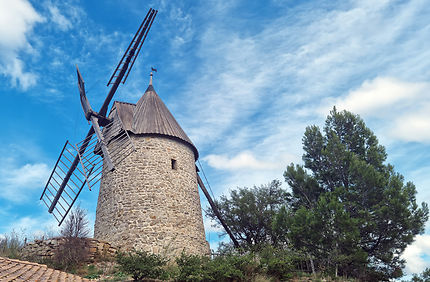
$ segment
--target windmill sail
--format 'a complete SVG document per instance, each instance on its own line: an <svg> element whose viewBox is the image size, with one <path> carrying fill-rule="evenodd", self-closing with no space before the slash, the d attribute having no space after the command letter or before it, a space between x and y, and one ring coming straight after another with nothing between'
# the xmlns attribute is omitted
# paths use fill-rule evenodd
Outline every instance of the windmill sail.
<svg viewBox="0 0 430 282"><path fill-rule="evenodd" d="M92 110L85 94L84 82L78 68L78 85L80 92L80 98L86 119L91 121L93 126L89 130L85 139L74 146L67 141L58 159L40 199L48 206L48 212L53 213L60 225L77 198L85 183L91 188L100 178L101 172L97 169L101 170L105 167L111 170L114 168L114 164L127 156L127 152L132 145L127 132L121 129L121 123L110 122L106 117L108 107L121 81L124 83L133 64L140 50L158 11L151 8L148 12L139 29L129 46L109 81L108 85L113 84L98 114ZM107 149L107 144L110 140L104 141L104 133L101 132L100 125L106 129L106 133L113 131L105 128L115 128L119 133L113 137L120 139L123 145L120 149L115 149L111 156ZM92 161L98 157L102 159L97 162ZM82 168L78 168L79 163L81 163ZM98 143L100 148L95 149ZM105 166L103 166L103 160L105 160ZM97 138L93 137L96 132ZM88 150L89 146L94 149ZM101 148L102 154L98 153ZM123 77L127 72L127 76Z"/></svg>
<svg viewBox="0 0 430 282"><path fill-rule="evenodd" d="M108 148L106 146L103 136L101 132L99 123L99 119L107 119L94 112L91 108L85 92L84 82L79 70L78 66L76 66L78 79L78 84L80 95L81 104L84 111L85 116L91 123L101 148L104 157L106 161L106 165L109 170L113 170L114 166L112 162ZM85 152L86 148L80 147L80 152ZM92 135L85 138L92 138ZM84 144L86 144L84 140Z"/></svg>
<svg viewBox="0 0 430 282"><path fill-rule="evenodd" d="M107 84L107 86L114 84L118 81L124 84L131 70L138 55L155 18L158 11L150 9L131 42L112 75ZM124 76L125 72L127 74ZM127 66L130 64L130 67ZM120 74L123 73L123 75Z"/></svg>
<svg viewBox="0 0 430 282"><path fill-rule="evenodd" d="M128 75L124 78L124 76L129 68L130 65L130 71L134 63L136 57L139 53L143 43L148 33L154 19L158 11L151 8L148 12L144 20L138 30L119 63L111 77L107 85L108 86L112 84L112 86L99 112L100 115L106 115L108 106L121 81L124 85L126 79ZM131 67L129 62L133 62L132 63ZM139 51L136 53L137 49Z"/></svg>
<svg viewBox="0 0 430 282"><path fill-rule="evenodd" d="M52 213L60 226L84 187L85 185L91 190L93 186L99 182L103 171L109 170L108 166L104 165L99 143L97 138L92 134L80 142L74 145L67 141L62 150L50 177L40 198L49 209L56 197L67 174L70 170L76 157L79 161L79 165L74 169L56 203L53 208ZM103 137L107 144L115 142L115 145L110 152L113 165L117 165L135 149L127 132L124 127L120 118L115 111L112 122L103 128ZM81 154L81 149L85 144L86 150Z"/></svg>
<svg viewBox="0 0 430 282"><path fill-rule="evenodd" d="M113 121L103 128L103 137L106 143L107 147L109 147L110 157L113 165L116 166L135 149L126 129L125 129L121 120L116 111L115 111L112 117ZM84 153L79 155L86 177L86 182L90 190L100 179L103 171L109 171L108 167L106 165L107 160L102 156L102 152L100 152L101 144L93 135L87 138L90 140L84 139L76 145L78 152L84 143L88 142L87 149ZM108 144L114 144L111 146Z"/></svg>
<svg viewBox="0 0 430 282"><path fill-rule="evenodd" d="M45 187L41 197L40 198L48 208L50 208L56 197L63 181L67 175L68 171L69 171L74 159L78 156L78 149L68 141L66 141L58 159ZM84 170L78 166L69 177L69 179L58 198L56 204L51 212L60 225L63 221L85 185L87 177Z"/></svg>
<svg viewBox="0 0 430 282"><path fill-rule="evenodd" d="M90 116L93 111L86 96L85 90L84 81L77 65L76 65L78 81L78 86L80 94L80 99L81 103L85 116L87 120L90 120Z"/></svg>

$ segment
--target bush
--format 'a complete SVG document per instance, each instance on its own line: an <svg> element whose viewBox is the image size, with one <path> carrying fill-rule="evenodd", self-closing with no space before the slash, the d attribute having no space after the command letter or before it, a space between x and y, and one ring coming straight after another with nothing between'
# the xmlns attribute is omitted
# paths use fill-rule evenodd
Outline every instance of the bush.
<svg viewBox="0 0 430 282"><path fill-rule="evenodd" d="M69 272L75 272L77 268L83 264L88 258L89 254L89 250L87 247L86 238L65 237L60 244L54 255L54 260L52 266L57 269Z"/></svg>
<svg viewBox="0 0 430 282"><path fill-rule="evenodd" d="M211 261L213 272L211 273L214 278L214 281L247 281L251 280L258 272L259 266L252 254L245 255L232 255L220 256L216 257Z"/></svg>
<svg viewBox="0 0 430 282"><path fill-rule="evenodd" d="M273 276L282 281L292 278L297 268L297 263L304 259L297 254L290 250L277 249L271 246L267 246L259 252L261 266L265 269L267 275Z"/></svg>
<svg viewBox="0 0 430 282"><path fill-rule="evenodd" d="M205 264L209 261L209 258L202 257L194 255L188 255L183 252L180 257L176 258L176 262L179 270L176 279L178 281L201 281L206 278L208 278L203 266Z"/></svg>
<svg viewBox="0 0 430 282"><path fill-rule="evenodd" d="M126 253L119 252L117 255L117 261L120 266L120 270L131 275L134 280L141 280L145 278L156 279L160 279L164 280L168 279L168 274L164 267L165 267L168 261L158 255L154 254L148 254L147 252L134 250L134 251Z"/></svg>
<svg viewBox="0 0 430 282"><path fill-rule="evenodd" d="M88 265L86 270L87 274L83 277L89 279L99 279L102 273L104 272L102 270L98 270L95 265Z"/></svg>
<svg viewBox="0 0 430 282"><path fill-rule="evenodd" d="M258 272L258 265L253 256L251 255L226 255L218 256L211 260L210 258L193 255L188 255L183 253L176 260L179 272L176 278L177 281L250 281Z"/></svg>

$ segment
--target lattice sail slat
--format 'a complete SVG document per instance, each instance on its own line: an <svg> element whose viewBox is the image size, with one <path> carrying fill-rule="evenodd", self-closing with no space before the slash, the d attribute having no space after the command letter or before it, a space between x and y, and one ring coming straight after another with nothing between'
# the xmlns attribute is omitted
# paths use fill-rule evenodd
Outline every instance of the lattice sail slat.
<svg viewBox="0 0 430 282"><path fill-rule="evenodd" d="M91 190L100 180L104 172L105 168L103 164L103 156L100 145L95 134L94 134L73 146L68 140L66 142L42 194L41 199L49 209L66 175L69 171L74 159L78 156L80 163L73 172L52 212L57 221L61 225L85 185ZM117 113L115 112L112 121L103 128L103 135L113 163L115 167L134 150L134 146ZM79 154L82 144L88 142L88 145L83 153Z"/></svg>
<svg viewBox="0 0 430 282"><path fill-rule="evenodd" d="M116 111L113 116L113 121L103 128L103 136L114 166L116 166L135 149L129 136L122 123ZM100 143L98 141L95 135L88 137L90 139L86 150L80 157L81 164L87 177L87 183L90 190L100 179L105 169L103 165L103 161ZM79 150L86 140L83 140L77 144L77 149Z"/></svg>
<svg viewBox="0 0 430 282"><path fill-rule="evenodd" d="M53 170L40 199L41 199L48 208L50 207L70 167L78 152L75 146L68 141L67 140ZM86 178L85 173L82 167L78 166L73 172L62 193L57 203L54 208L52 213L56 220L61 224L79 195L85 185Z"/></svg>

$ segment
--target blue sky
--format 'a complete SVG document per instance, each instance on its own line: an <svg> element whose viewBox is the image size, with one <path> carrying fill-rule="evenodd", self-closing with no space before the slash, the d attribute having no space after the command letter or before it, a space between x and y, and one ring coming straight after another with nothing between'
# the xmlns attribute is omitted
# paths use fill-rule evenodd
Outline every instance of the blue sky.
<svg viewBox="0 0 430 282"><path fill-rule="evenodd" d="M301 163L302 147L301 141L306 125L322 125L331 107L350 110L360 115L387 149L389 162L408 180L415 182L418 192L416 200L430 202L430 36L430 7L427 1L414 0L410 1L290 1L275 0L267 1L129 1L111 0L107 1L49 0L0 0L0 81L1 85L0 186L0 234L15 230L33 236L56 231L56 224L38 199L51 170L66 139L76 144L89 129L79 104L74 65L78 64L85 80L88 97L94 108L98 109L108 91L106 83L148 9L152 7L159 11L142 51L125 85L121 86L113 99L135 103L147 87L150 67L155 66L158 70L154 79L155 89L200 151L201 162L216 197L236 187L264 184L274 179L283 180L282 174L289 163ZM430 265L430 229L428 224L426 230L405 252L408 273L417 272ZM94 220L98 193L97 189L81 193L80 203ZM216 229L205 219L207 236L214 248L217 243Z"/></svg>

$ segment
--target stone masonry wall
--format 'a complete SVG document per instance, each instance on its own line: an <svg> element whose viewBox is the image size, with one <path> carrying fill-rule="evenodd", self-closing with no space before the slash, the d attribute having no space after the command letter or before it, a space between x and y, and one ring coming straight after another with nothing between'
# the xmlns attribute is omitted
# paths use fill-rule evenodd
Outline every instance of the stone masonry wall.
<svg viewBox="0 0 430 282"><path fill-rule="evenodd" d="M183 250L190 254L210 254L209 246L205 238L201 208L198 190L194 154L190 146L174 139L160 136L138 136L131 134L132 141L136 149L118 165L114 171L104 174L101 181L94 232L94 237L101 240L110 242L123 250L138 249L167 256L178 256ZM176 161L176 169L172 169L172 159ZM111 143L109 149L116 145Z"/></svg>
<svg viewBox="0 0 430 282"><path fill-rule="evenodd" d="M41 261L48 260L53 260L56 252L64 241L64 238L55 238L44 240L36 240L33 242L26 244L23 249L22 252L24 259L29 259ZM87 263L94 262L97 258L110 259L116 258L115 257L117 249L111 246L111 243L105 242L91 238L81 238L84 244L83 244L88 254L86 261Z"/></svg>

